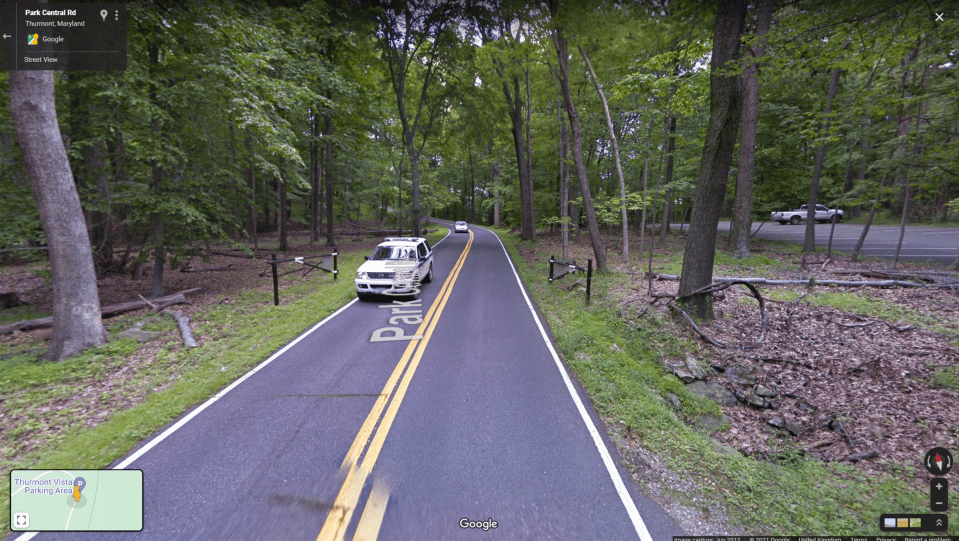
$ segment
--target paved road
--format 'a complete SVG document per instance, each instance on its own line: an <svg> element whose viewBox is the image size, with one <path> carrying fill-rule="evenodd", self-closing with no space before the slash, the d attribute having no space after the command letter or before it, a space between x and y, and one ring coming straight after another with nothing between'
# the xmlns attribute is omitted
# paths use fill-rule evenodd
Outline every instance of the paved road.
<svg viewBox="0 0 959 541"><path fill-rule="evenodd" d="M669 539L684 532L653 502L645 498L618 465L621 461L583 391L568 378L497 237L475 226L469 235L450 235L435 247L434 283L424 285L420 301L401 306L388 300L370 303L354 301L288 346L213 401L201 406L118 465L144 470L144 530L137 534L38 534L37 539L305 539L605 539ZM371 342L371 338L399 335L424 338ZM491 528L460 528L464 518Z"/></svg>
<svg viewBox="0 0 959 541"><path fill-rule="evenodd" d="M907 226L899 259L906 261L920 261L951 265L959 258L959 228ZM899 239L900 226L872 225L861 252L862 256L893 259ZM798 225L783 225L773 222L766 222L755 237L770 240L776 240L800 243L804 243L805 223ZM833 234L833 250L852 254L864 227L859 224L848 224L838 223ZM829 239L831 224L816 224L816 247L826 247ZM729 231L730 222L722 220L719 224L719 231ZM760 225L754 222L753 231Z"/></svg>

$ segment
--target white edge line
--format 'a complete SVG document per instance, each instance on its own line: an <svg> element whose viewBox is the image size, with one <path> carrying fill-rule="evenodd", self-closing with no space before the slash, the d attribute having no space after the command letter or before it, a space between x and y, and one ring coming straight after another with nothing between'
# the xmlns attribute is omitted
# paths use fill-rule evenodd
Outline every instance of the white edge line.
<svg viewBox="0 0 959 541"><path fill-rule="evenodd" d="M434 217L434 221L435 220L446 228L447 228L447 235L435 243L434 242L433 248L447 238L451 234L452 230L444 224L443 224L436 219Z"/></svg>
<svg viewBox="0 0 959 541"><path fill-rule="evenodd" d="M225 395L248 378L265 367L278 357L295 345L314 331L358 301L355 297L354 299L331 314L265 360L204 403L192 411L185 417L169 428L117 465L112 468L116 470L124 469L187 423L193 418ZM19 541L27 541L33 538L38 532L27 532L15 539ZM451 231L448 227L447 235L432 246L435 246L447 238Z"/></svg>
<svg viewBox="0 0 959 541"><path fill-rule="evenodd" d="M502 241L496 233L486 230L494 235L503 248L528 307L534 319L573 400L600 454L608 472L640 539L644 541L653 541L644 522L617 469L607 448L602 440L596 427L585 408L569 377L565 368L552 345L546 332L527 294L509 254Z"/></svg>
<svg viewBox="0 0 959 541"><path fill-rule="evenodd" d="M325 323L345 310L359 300L355 298L331 314L275 353L201 405L193 410L185 417L159 435L126 459L111 469L124 469L147 452L171 435L197 415L221 398L248 378L265 367L278 357L291 348Z"/></svg>

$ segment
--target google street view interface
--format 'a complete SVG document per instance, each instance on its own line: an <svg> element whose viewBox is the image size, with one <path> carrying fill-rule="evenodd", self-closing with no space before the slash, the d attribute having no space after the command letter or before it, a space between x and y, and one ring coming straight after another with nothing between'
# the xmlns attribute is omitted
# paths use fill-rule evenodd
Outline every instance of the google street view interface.
<svg viewBox="0 0 959 541"><path fill-rule="evenodd" d="M561 218L549 218L560 203L557 145L570 126L567 99L580 111L575 130L583 123L582 152L593 181L616 178L615 161L603 108L612 109L611 130L617 130L631 192L635 189L635 219L656 223L662 196L675 199L674 222L691 223L686 207L691 208L710 122L710 92L725 92L708 78L714 43L736 28L722 17L723 10L735 10L738 0L711 2L668 0L556 0L541 2L419 0L415 2L358 0L132 0L127 3L4 2L0 6L5 88L13 84L12 72L54 71L54 94L61 127L90 232L100 226L89 225L123 205L128 231L144 232L138 241L152 247L157 216L168 215L166 237L171 244L182 240L177 257L221 242L227 235L259 237L261 246L280 221L276 197L287 198L290 216L308 235L311 205L320 205L319 230L325 234L325 197L337 198L328 211L360 240L367 216L379 216L376 228L399 228L399 241L407 242L410 260L423 263L427 249L431 250L430 284L411 283L420 298L370 298L371 284L351 310L364 310L393 324L428 324L434 295L448 295L436 310L452 310L458 298L442 289L448 280L464 280L481 254L504 253L497 241L477 247L495 236L483 227L492 226L494 212L520 229L521 200L516 148L527 144L537 212L541 231L558 231ZM887 419L888 426L855 426L855 411L817 410L813 398L803 394L808 380L790 388L772 375L741 374L748 386L724 391L731 401L721 403L716 426L708 429L693 413L698 402L664 392L653 398L658 412L703 433L696 441L712 441L722 451L707 455L716 467L689 466L689 473L652 453L624 452L634 439L641 450L643 437L670 438L669 430L658 435L618 422L617 412L602 410L593 389L569 361L589 363L589 356L562 351L550 373L574 420L551 427L550 431L576 430L585 456L595 468L589 478L574 479L571 486L600 486L607 498L602 505L565 503L544 507L539 498L551 488L515 487L515 500L485 509L458 507L462 501L486 502L481 495L458 495L446 502L422 504L374 480L386 459L381 457L376 469L344 460L343 470L314 480L316 465L285 462L284 456L245 465L248 471L228 471L201 455L182 455L181 461L205 464L203 477L174 489L188 498L191 491L216 486L234 500L216 503L217 510L194 508L187 515L174 516L154 503L155 490L174 491L170 481L150 467L151 454L158 455L169 430L210 422L202 406L195 416L189 413L252 369L255 363L236 372L224 366L231 379L173 412L158 413L171 423L149 427L150 436L115 451L88 449L53 456L107 456L110 461L48 464L45 457L33 462L17 448L17 434L30 432L26 422L0 428L0 458L9 499L9 539L79 539L109 537L136 539L394 539L391 525L421 522L422 538L517 539L640 539L671 540L878 539L906 537L918 539L959 539L954 458L959 456L959 427L950 424L959 405L957 335L943 350L933 350L909 319L891 327L905 339L912 335L912 358L928 359L927 368L939 371L938 404L926 399L910 411L908 420ZM816 234L829 236L832 225L862 224L871 210L887 211L897 233L906 200L930 210L920 218L927 221L959 213L959 102L959 80L955 67L959 45L959 9L955 1L917 0L827 1L823 0L757 0L748 2L737 58L759 59L758 72L744 61L730 72L739 76L737 115L747 124L750 91L758 92L759 138L755 157L757 194L751 210L766 227L785 232L805 229L806 209L814 167L820 203L829 215L815 228ZM350 430L367 458L381 445L397 410L410 409L417 382L410 386L406 402L400 407L408 378L395 394L321 395L356 404L375 404L379 413L364 438ZM456 220L468 220L469 229L422 247L410 232L414 178L420 203L450 222L441 222L452 231ZM374 339L362 346L407 347L411 353L418 344L442 339L431 330L415 335L394 326L374 331ZM611 190L594 189L597 213L607 213L601 234L613 235L620 226L619 188L610 180ZM329 488L325 496L273 494L272 488L243 484L262 477L278 483L298 482ZM764 416L752 437L762 438L762 452L751 452L749 443L735 440L735 419L747 414ZM902 372L903 377L877 384L868 402L851 408L881 408L887 392L909 393L909 372ZM666 166L673 173L673 156L660 160L669 139L677 157L672 191L649 186L651 205L643 206L643 178L660 179ZM891 426L910 431L923 446L889 453L878 445ZM877 369L879 358L864 358L857 368L834 371L820 363L823 378L849 378L849 386L865 385L860 375ZM78 179L96 177L84 169L97 166L98 160L108 163L109 175L128 175L122 192ZM250 402L248 407L222 421L247 431L247 415L283 413L277 410L263 411L263 402ZM774 481L786 468L797 483L757 498L750 486ZM348 268L341 260L340 282L364 279L374 285L377 275L394 276L394 272L355 273L360 263ZM334 416L301 420L296 432L353 422ZM737 134L726 200L732 213L735 180L742 161ZM847 341L872 330L864 312L858 323L842 323ZM0 424L5 424L3 402L15 395L2 389L21 376L0 371ZM671 378L664 388L683 389L684 370L665 367L655 378ZM56 429L82 442L86 432L107 418ZM726 367L689 365L689 379L709 381L711 377L697 377L697 370L717 376ZM497 287L510 292L516 279L510 266L503 262L504 278L497 278ZM217 396L223 401L241 399L250 380ZM605 242L611 264L619 255L619 236ZM463 163L455 181L444 180L454 156ZM334 180L311 202L311 182L324 183L327 174ZM593 517L604 517L612 517L599 531L583 525ZM935 317L954 333L955 311ZM244 442L252 450L267 434L250 432ZM493 474L464 462L459 469L480 477ZM394 428L387 442L419 437ZM479 484L493 490L509 480L490 477ZM326 170L324 163L343 148L348 155ZM449 525L432 523L451 513L463 516ZM419 173L409 174L411 149L417 155ZM579 194L575 167L570 166L573 199ZM801 438L809 430L826 435L818 442ZM432 464L421 464L416 475L433 476ZM799 305L795 295L766 301ZM694 496L701 491L697 486L717 495L715 501ZM768 358L764 368L784 366L787 361ZM546 283L545 264L540 259L536 277ZM796 186L770 178L785 174L795 179ZM9 140L1 140L4 161L11 155ZM579 249L589 245L589 232L584 225ZM7 248L7 229L0 228L0 249ZM942 289L942 295L955 305L955 290ZM540 474L545 479L561 473L545 466ZM763 528L739 524L750 519L763 520ZM622 342L607 347L613 355L623 353ZM599 392L624 393L611 382ZM132 293L149 291L149 276ZM226 273L210 272L211 280L229 280ZM288 265L309 271L301 257ZM235 211L222 201L237 201L237 216L225 217ZM567 58L561 62L556 53L562 41ZM317 437L308 440L315 446L333 445ZM233 187L212 193L215 181ZM496 399L506 405L518 400L515 395ZM408 353L404 360L412 359L409 375L420 359ZM373 414L357 405L357 419ZM859 429L876 437L857 441ZM287 342L258 357L259 364ZM344 509L339 503L348 495L354 503ZM129 242L117 237L116 254ZM160 394L168 382L157 380L155 391ZM317 317L296 333L304 332L321 320ZM566 300L583 293L571 286ZM571 94L561 84L565 69ZM110 392L102 393L103 403L115 399ZM654 448L661 455L671 446L664 444ZM272 495L252 498L261 488ZM64 438L55 431L50 446ZM8 195L0 178L0 199ZM645 277L634 284L645 292ZM561 369L570 393L556 374ZM231 151L237 164L223 161ZM288 298L277 296L278 311ZM227 305L235 300L226 295L219 303ZM327 261L313 268L330 271ZM861 289L842 297L855 300ZM456 446L437 437L436 445ZM242 349L256 349L260 344L242 344ZM409 70L405 79L397 76L397 70ZM123 116L141 114L136 123ZM563 453L562 445L544 453ZM457 259L471 249L465 264ZM829 259L814 264L826 270ZM580 396L585 406L577 404L570 396ZM806 351L804 355L817 358L820 352ZM183 273L199 270L183 264ZM2 323L18 321L3 314ZM296 180L273 182L288 175ZM264 196L259 189L278 190ZM846 479L855 492L846 493ZM292 509L286 516L275 509ZM472 172L482 166L485 176ZM461 328L464 338L473 331ZM729 436L720 443L717 433ZM397 85L407 85L402 96ZM12 122L6 113L0 122ZM516 288L515 298L526 294ZM190 137L172 136L182 131ZM385 138L395 143L381 146ZM845 502L836 508L832 500Z"/></svg>

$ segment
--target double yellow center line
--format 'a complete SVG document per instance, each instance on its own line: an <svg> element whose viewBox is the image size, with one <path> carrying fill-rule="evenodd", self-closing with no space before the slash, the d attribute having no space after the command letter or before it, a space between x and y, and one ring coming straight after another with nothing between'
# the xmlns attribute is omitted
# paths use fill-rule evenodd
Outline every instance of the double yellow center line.
<svg viewBox="0 0 959 541"><path fill-rule="evenodd" d="M468 241L440 292L415 334L424 338L411 340L355 438L342 464L347 474L324 524L316 541L342 541L352 517L366 480L373 468L413 376L443 311L473 242L474 234L470 231ZM378 480L374 485L356 530L354 540L376 539L389 496L388 488Z"/></svg>

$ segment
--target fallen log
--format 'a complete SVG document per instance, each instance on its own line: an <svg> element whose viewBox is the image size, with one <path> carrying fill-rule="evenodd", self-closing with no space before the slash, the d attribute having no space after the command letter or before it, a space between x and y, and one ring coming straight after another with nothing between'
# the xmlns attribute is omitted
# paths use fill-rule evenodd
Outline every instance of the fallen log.
<svg viewBox="0 0 959 541"><path fill-rule="evenodd" d="M179 327L185 346L193 348L199 346L194 338L189 325L189 317L178 311L163 310L159 313L167 315L175 319Z"/></svg>
<svg viewBox="0 0 959 541"><path fill-rule="evenodd" d="M149 301L141 300L117 304L101 308L101 317L107 317L135 310L149 307L151 302L159 309L175 304L189 303L184 294L200 291L200 288L193 288L173 294L153 299ZM52 316L22 321L6 325L0 327L0 335L7 334L17 331L51 327L53 323Z"/></svg>
<svg viewBox="0 0 959 541"><path fill-rule="evenodd" d="M874 450L871 450L866 452L855 454L850 455L840 459L845 461L856 462L860 460L864 460L878 456L878 452Z"/></svg>
<svg viewBox="0 0 959 541"><path fill-rule="evenodd" d="M764 285L827 285L853 287L929 287L925 284L897 280L869 281L829 280L818 280L814 278L804 279L774 279L731 277L714 277L713 282L737 282ZM659 280L674 281L680 280L680 275L660 274L654 274L655 278Z"/></svg>

